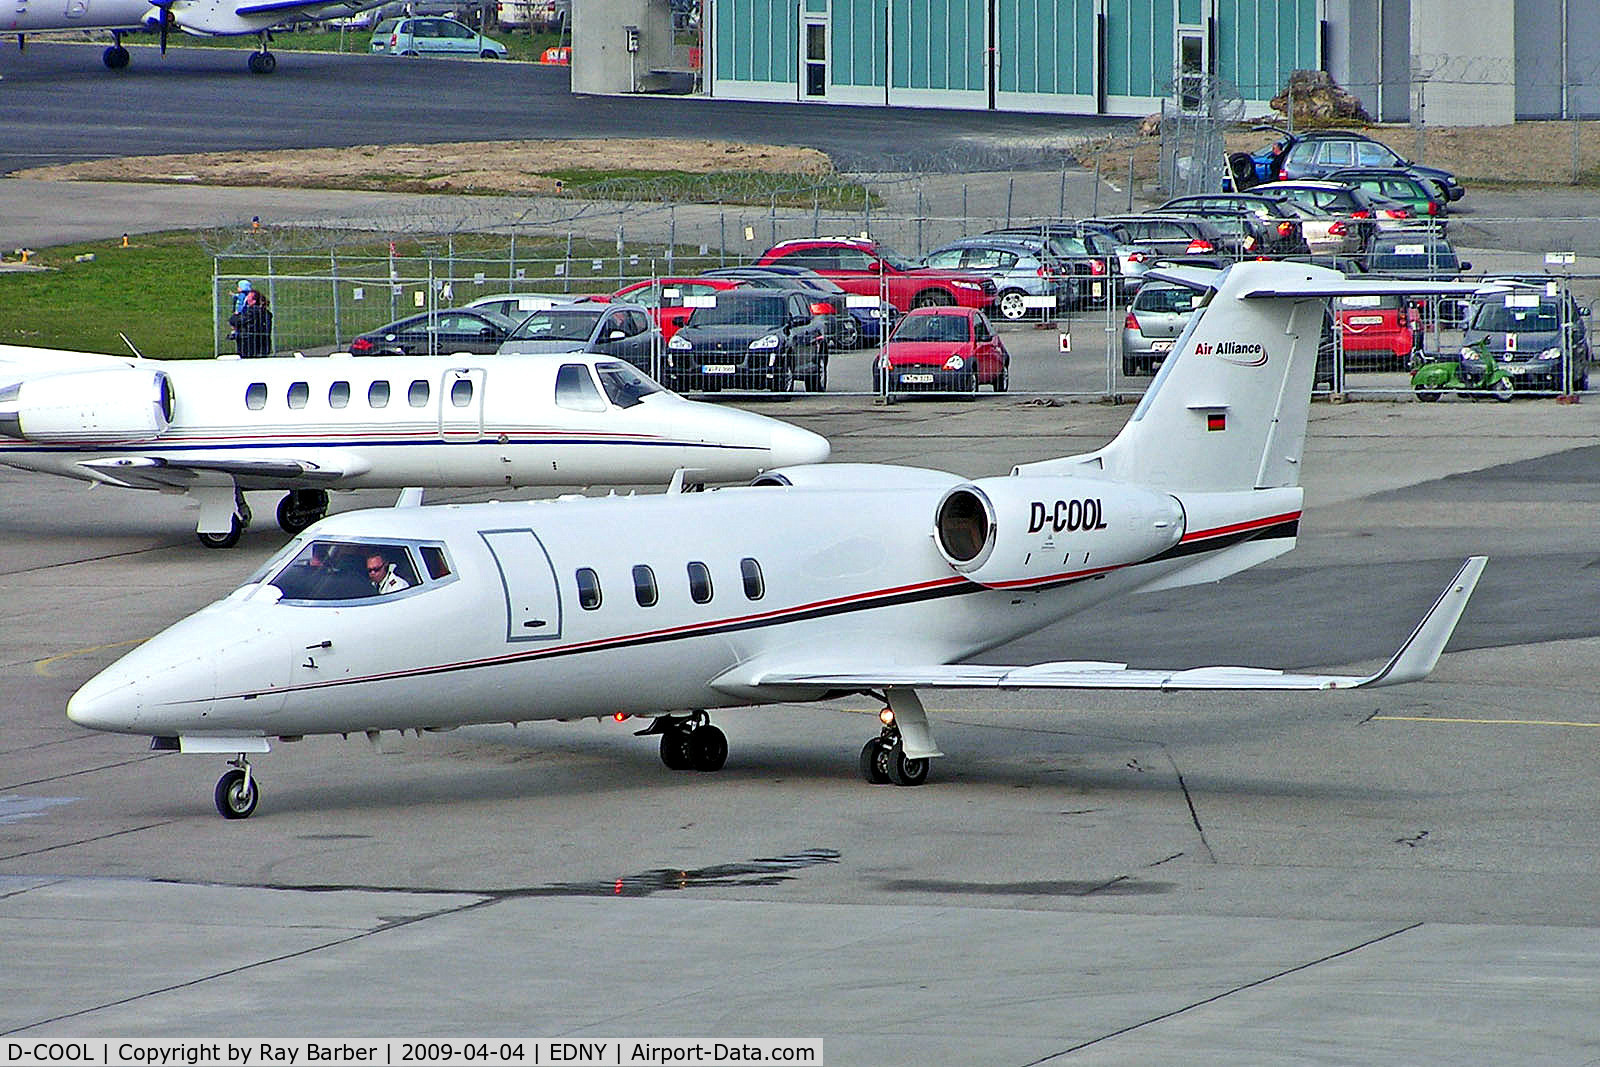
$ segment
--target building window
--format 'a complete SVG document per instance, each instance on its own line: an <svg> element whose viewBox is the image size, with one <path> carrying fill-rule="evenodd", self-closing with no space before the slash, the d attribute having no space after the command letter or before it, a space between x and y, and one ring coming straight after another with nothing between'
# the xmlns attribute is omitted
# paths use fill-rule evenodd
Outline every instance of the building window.
<svg viewBox="0 0 1600 1067"><path fill-rule="evenodd" d="M764 595L764 582L761 567L758 561L752 558L745 558L741 560L740 567L745 595L751 600L760 600Z"/></svg>
<svg viewBox="0 0 1600 1067"><path fill-rule="evenodd" d="M651 568L646 565L636 565L632 571L636 600L640 607L654 607L658 601L658 593L655 577Z"/></svg>
<svg viewBox="0 0 1600 1067"><path fill-rule="evenodd" d="M713 588L709 568L702 562L691 562L687 564L687 569L691 599L698 604L709 603L713 596Z"/></svg>
<svg viewBox="0 0 1600 1067"><path fill-rule="evenodd" d="M586 610L595 610L600 606L602 597L599 579L597 573L591 568L579 568L576 573L576 580L580 607Z"/></svg>

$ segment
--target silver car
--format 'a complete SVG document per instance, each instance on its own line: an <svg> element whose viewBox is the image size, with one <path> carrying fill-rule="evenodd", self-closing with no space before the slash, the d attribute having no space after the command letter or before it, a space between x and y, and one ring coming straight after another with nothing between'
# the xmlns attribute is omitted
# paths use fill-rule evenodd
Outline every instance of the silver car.
<svg viewBox="0 0 1600 1067"><path fill-rule="evenodd" d="M622 359L648 374L654 374L663 346L661 334L643 308L631 304L587 302L554 305L531 313L522 321L499 348L499 354L520 354L581 351L607 354Z"/></svg>
<svg viewBox="0 0 1600 1067"><path fill-rule="evenodd" d="M1122 341L1122 367L1124 376L1153 375L1171 351L1177 338L1186 326L1202 294L1192 289L1162 281L1149 281L1140 287L1126 315Z"/></svg>
<svg viewBox="0 0 1600 1067"><path fill-rule="evenodd" d="M923 266L980 273L993 279L997 293L995 308L1005 320L1021 320L1031 311L1042 309L1051 315L1071 297L1070 273L1057 259L1028 242L998 237L968 237L931 251L923 260Z"/></svg>

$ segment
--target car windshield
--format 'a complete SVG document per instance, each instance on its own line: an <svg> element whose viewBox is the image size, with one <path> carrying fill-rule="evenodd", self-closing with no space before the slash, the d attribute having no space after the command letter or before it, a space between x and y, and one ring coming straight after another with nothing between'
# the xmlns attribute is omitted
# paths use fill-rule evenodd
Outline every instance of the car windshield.
<svg viewBox="0 0 1600 1067"><path fill-rule="evenodd" d="M911 315L901 320L900 326L893 335L892 340L907 342L950 341L963 342L968 339L968 322L964 316L941 314Z"/></svg>
<svg viewBox="0 0 1600 1067"><path fill-rule="evenodd" d="M288 564L277 571L269 583L279 589L283 600L321 601L362 599L384 596L416 587L421 583L409 548L404 544L353 539L316 539L305 544ZM430 562L430 569L437 577L449 573L448 565Z"/></svg>
<svg viewBox="0 0 1600 1067"><path fill-rule="evenodd" d="M1540 301L1537 297L1523 298L1518 294L1508 294L1477 306L1469 326L1472 330L1495 333L1554 333L1559 329L1560 309L1556 302Z"/></svg>
<svg viewBox="0 0 1600 1067"><path fill-rule="evenodd" d="M1139 290L1134 301L1133 306L1136 311L1179 313L1188 314L1199 300L1201 294L1189 288L1180 286L1146 285Z"/></svg>
<svg viewBox="0 0 1600 1067"><path fill-rule="evenodd" d="M1457 271L1458 262L1454 250L1447 245L1436 243L1399 243L1376 245L1370 257L1369 268L1376 271Z"/></svg>
<svg viewBox="0 0 1600 1067"><path fill-rule="evenodd" d="M740 324L751 325L781 325L784 321L787 298L780 294L767 296L719 294L713 304L697 308L686 322L687 326L726 325Z"/></svg>
<svg viewBox="0 0 1600 1067"><path fill-rule="evenodd" d="M511 340L561 340L588 341L603 312L602 310L560 309L547 309L534 312L518 326L511 336Z"/></svg>
<svg viewBox="0 0 1600 1067"><path fill-rule="evenodd" d="M628 408L637 405L644 396L663 391L663 387L631 365L621 362L609 361L594 364L602 387L613 404L621 408Z"/></svg>
<svg viewBox="0 0 1600 1067"><path fill-rule="evenodd" d="M917 265L908 260L892 249L883 245L877 245L874 250L877 256L891 269L902 271L915 269Z"/></svg>

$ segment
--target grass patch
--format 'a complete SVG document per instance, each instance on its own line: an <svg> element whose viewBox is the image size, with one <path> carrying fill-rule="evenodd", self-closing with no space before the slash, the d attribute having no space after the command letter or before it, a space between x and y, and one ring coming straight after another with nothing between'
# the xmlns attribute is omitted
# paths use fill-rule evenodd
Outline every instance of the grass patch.
<svg viewBox="0 0 1600 1067"><path fill-rule="evenodd" d="M124 354L129 350L118 333L151 358L208 358L216 352L215 338L225 338L235 280L244 276L271 295L276 350L324 351L347 344L353 336L428 307L461 305L478 296L511 291L568 294L609 293L633 281L671 273L690 275L721 264L721 257L685 247L669 251L662 245L631 245L619 254L614 241L517 238L477 234L394 240L375 234L349 234L336 250L295 246L296 231L263 230L258 234L215 231L182 231L132 237L126 249L117 239L40 249L31 261L49 268L42 272L0 272L0 343ZM216 323L213 319L213 266L217 271ZM215 260L213 249L229 250Z"/></svg>
<svg viewBox="0 0 1600 1067"><path fill-rule="evenodd" d="M565 193L608 200L641 200L683 203L760 205L842 211L858 211L868 204L878 207L879 199L863 185L830 175L802 174L757 171L698 173L682 171L612 170L570 168L542 171L545 176L562 181Z"/></svg>

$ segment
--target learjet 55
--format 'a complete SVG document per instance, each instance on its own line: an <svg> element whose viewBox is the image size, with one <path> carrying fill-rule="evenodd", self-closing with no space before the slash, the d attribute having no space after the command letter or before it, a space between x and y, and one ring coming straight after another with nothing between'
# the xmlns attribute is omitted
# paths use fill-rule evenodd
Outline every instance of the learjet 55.
<svg viewBox="0 0 1600 1067"><path fill-rule="evenodd" d="M1204 290L1202 305L1121 433L1102 449L973 480L931 470L875 465L805 465L764 473L753 485L704 493L394 508L335 515L303 533L231 595L168 629L89 680L69 701L68 718L88 728L152 736L154 748L234 756L214 795L224 817L248 817L260 797L247 757L308 734L443 730L466 724L614 716L645 716L668 768L713 771L724 765L728 744L707 709L869 695L883 698L882 729L862 747L860 769L868 781L918 785L939 752L917 692L923 688L1103 688L1167 690L1327 690L1415 682L1432 671L1485 565L1470 558L1395 657L1369 676L1311 675L1237 666L1158 671L1105 662L1055 662L1024 666L968 665L967 659L1115 596L1212 582L1285 553L1295 544L1302 505L1299 474L1324 301L1331 294L1398 290L1303 264L1241 263L1220 274L1174 271L1167 276Z"/></svg>
<svg viewBox="0 0 1600 1067"><path fill-rule="evenodd" d="M244 490L286 490L276 512L282 529L295 534L326 514L329 489L565 486L737 482L772 468L827 459L829 444L817 434L755 413L681 398L621 361L588 353L525 355L158 361L0 345L0 464L116 486L186 493L199 503L198 537L209 547L231 547L251 520Z"/></svg>

